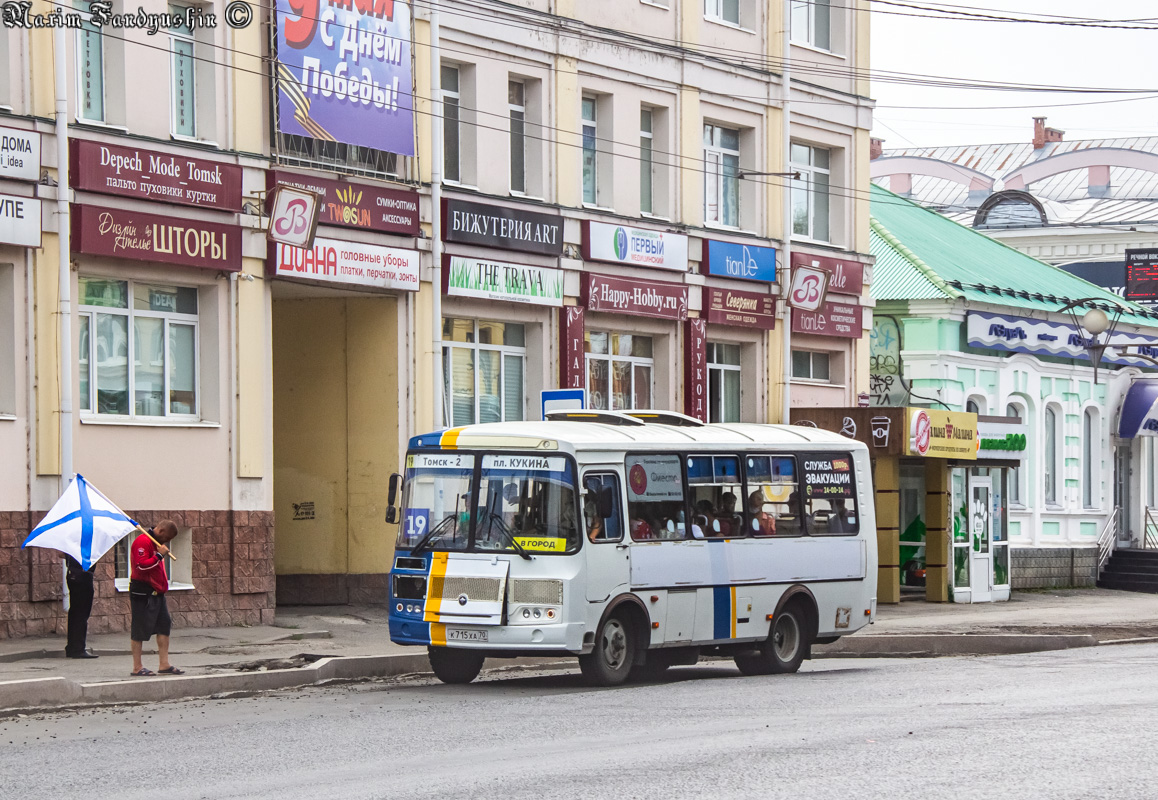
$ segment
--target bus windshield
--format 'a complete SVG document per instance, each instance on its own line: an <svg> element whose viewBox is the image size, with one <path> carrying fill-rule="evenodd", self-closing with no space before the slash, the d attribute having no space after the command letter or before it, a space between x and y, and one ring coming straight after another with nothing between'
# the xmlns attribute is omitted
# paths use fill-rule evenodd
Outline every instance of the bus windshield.
<svg viewBox="0 0 1158 800"><path fill-rule="evenodd" d="M423 549L505 551L524 553L563 553L575 551L579 544L579 530L576 520L575 472L570 460L562 456L499 454L481 456L478 485L473 484L477 456L464 454L416 453L408 456L402 523L397 544L399 550L410 550L422 543ZM475 525L471 531L472 509Z"/></svg>

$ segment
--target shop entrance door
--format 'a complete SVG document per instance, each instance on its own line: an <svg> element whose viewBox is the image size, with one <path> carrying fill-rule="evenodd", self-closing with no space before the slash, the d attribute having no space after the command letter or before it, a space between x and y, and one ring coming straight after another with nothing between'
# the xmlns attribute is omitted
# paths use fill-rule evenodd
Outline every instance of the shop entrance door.
<svg viewBox="0 0 1158 800"><path fill-rule="evenodd" d="M992 549L991 545L992 533L992 476L969 476L969 525L971 548L970 587L971 603L992 601Z"/></svg>
<svg viewBox="0 0 1158 800"><path fill-rule="evenodd" d="M1115 460L1114 502L1119 511L1117 519L1117 538L1119 547L1129 547L1132 541L1131 520L1131 486L1132 468L1131 441L1124 444L1119 444L1115 450Z"/></svg>

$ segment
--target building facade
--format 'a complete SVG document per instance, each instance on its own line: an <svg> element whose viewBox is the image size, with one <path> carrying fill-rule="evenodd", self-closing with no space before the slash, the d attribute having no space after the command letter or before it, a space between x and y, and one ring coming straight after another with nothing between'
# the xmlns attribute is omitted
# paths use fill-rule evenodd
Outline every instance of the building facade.
<svg viewBox="0 0 1158 800"><path fill-rule="evenodd" d="M146 524L171 516L179 525L173 606L183 626L265 621L280 603L377 602L384 594L396 529L384 522L385 488L411 435L442 425L540 418L542 390L582 387L591 408L672 408L707 420L776 422L786 380L796 405L852 405L869 387L867 332L871 318L867 188L871 102L867 98L867 24L861 1L791 8L791 142L782 137L783 6L752 2L582 2L440 3L440 37L432 43L429 7L399 2L367 10L329 3L315 19L283 3L256 7L252 25L103 33L87 18L68 34L71 273L72 467ZM11 308L11 326L0 324L0 446L28 458L6 459L0 475L0 606L7 610L0 635L21 636L62 629L60 565L51 554L18 547L62 487L60 343L57 339L57 155L51 30L6 28L0 77L0 126L39 145L36 168L0 172L0 194L39 212L42 224L0 227L0 312ZM791 183L793 261L831 272L829 303L817 312L788 312L782 300L785 180ZM304 250L269 241L270 201L282 184L313 192L321 206L313 246ZM100 564L94 630L120 630L128 623L123 552ZM792 331L791 365L782 358L784 328ZM435 132L443 142L439 170L432 169ZM441 203L431 202L433 178L441 178ZM203 7L223 21L223 2Z"/></svg>

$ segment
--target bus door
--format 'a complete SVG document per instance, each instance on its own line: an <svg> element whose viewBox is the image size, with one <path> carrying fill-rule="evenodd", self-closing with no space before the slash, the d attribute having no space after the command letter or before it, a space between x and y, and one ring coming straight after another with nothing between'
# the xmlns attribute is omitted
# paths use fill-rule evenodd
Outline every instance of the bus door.
<svg viewBox="0 0 1158 800"><path fill-rule="evenodd" d="M630 549L626 543L622 510L622 494L618 475L609 468L593 468L585 471L582 480L583 491L582 496L584 531L587 539L583 545L586 567L586 598L591 602L605 601L628 585L630 574Z"/></svg>

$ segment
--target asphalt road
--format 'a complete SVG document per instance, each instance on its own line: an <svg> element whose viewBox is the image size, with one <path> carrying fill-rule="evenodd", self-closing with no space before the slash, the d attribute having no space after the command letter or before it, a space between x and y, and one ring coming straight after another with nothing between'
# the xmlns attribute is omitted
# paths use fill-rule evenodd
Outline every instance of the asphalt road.
<svg viewBox="0 0 1158 800"><path fill-rule="evenodd" d="M0 719L0 796L26 800L72 798L175 800L182 798L536 798L885 798L1154 798L1158 788L1158 758L1152 755L1158 731L1158 645L1128 645L1016 656L922 660L830 660L808 663L799 675L746 679L726 664L675 669L664 683L595 690L582 686L576 672L506 671L464 688L417 680L337 686L246 698L182 702Z"/></svg>

